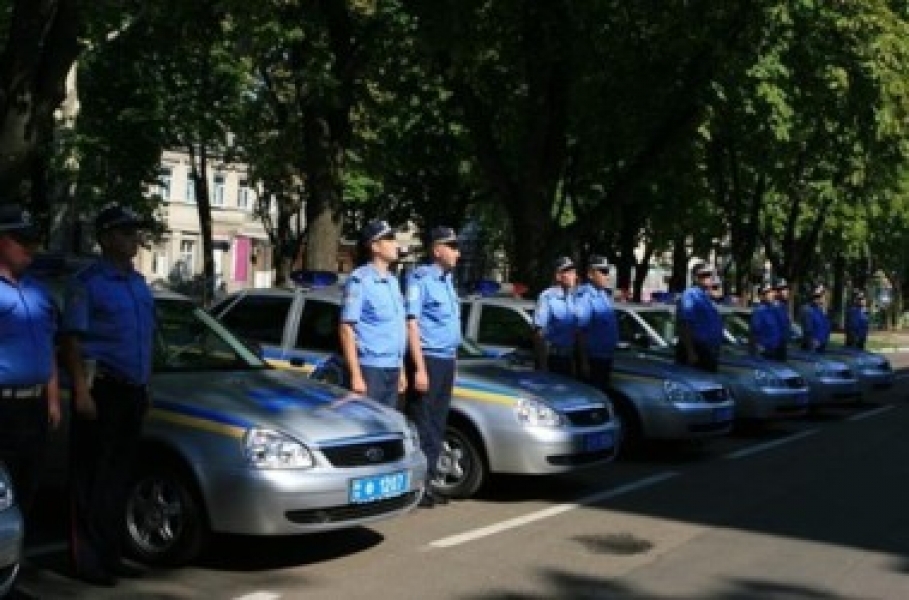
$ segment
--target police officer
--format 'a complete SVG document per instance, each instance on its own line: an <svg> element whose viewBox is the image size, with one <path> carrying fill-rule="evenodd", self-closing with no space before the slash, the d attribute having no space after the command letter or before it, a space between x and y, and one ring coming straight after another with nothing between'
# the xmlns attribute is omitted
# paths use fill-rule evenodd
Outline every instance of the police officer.
<svg viewBox="0 0 909 600"><path fill-rule="evenodd" d="M412 392L408 397L406 412L416 425L428 466L426 488L419 505L427 507L446 503L448 499L432 490L431 483L437 474L437 465L443 441L454 382L457 351L461 341L460 303L453 284L452 272L459 258L458 238L454 230L448 227L436 227L430 231L431 264L418 267L409 275L406 286L406 301L409 365L412 371Z"/></svg>
<svg viewBox="0 0 909 600"><path fill-rule="evenodd" d="M570 376L575 376L575 356L579 348L578 292L576 288L577 278L576 266L570 257L560 257L554 262L555 284L545 290L539 295L534 315L535 334L534 338L538 368ZM581 364L585 363L586 359L582 359Z"/></svg>
<svg viewBox="0 0 909 600"><path fill-rule="evenodd" d="M123 536L126 494L144 417L149 405L148 386L152 363L152 345L155 317L153 296L143 277L134 268L132 262L138 251L141 230L151 226L133 211L117 204L101 210L94 222L101 258L75 275L68 287L63 322L63 357L72 379L73 407L71 450L73 507L71 539L71 553L77 577L96 585L113 586L116 576L138 576L142 571L122 561L120 540Z"/></svg>
<svg viewBox="0 0 909 600"><path fill-rule="evenodd" d="M586 352L582 353L582 359L586 357L587 364L582 364L582 372L591 383L601 389L607 389L611 378L614 352L618 341L618 329L617 320L608 288L610 272L610 266L606 257L599 255L591 255L587 273L588 282L579 288L579 325L583 333L582 340L586 347Z"/></svg>
<svg viewBox="0 0 909 600"><path fill-rule="evenodd" d="M676 329L679 337L676 347L676 361L681 364L692 366L710 372L716 372L718 368L718 358L723 339L723 326L721 317L710 294L710 290L713 284L714 269L705 263L699 263L692 269L693 284L681 294L676 311Z"/></svg>
<svg viewBox="0 0 909 600"><path fill-rule="evenodd" d="M780 332L780 337L779 344L776 348L771 350L771 355L775 360L782 361L786 361L788 355L787 351L788 345L791 335L791 320L789 314L789 287L787 281L783 278L779 278L772 284L777 296L774 304L777 312L775 313L778 321L777 327Z"/></svg>
<svg viewBox="0 0 909 600"><path fill-rule="evenodd" d="M351 391L363 394L389 407L397 408L399 394L406 390L406 377L402 367L406 343L404 302L399 283L391 268L398 258L398 247L395 236L396 232L386 221L376 220L367 224L361 232L361 242L367 252L368 262L352 272L346 282L343 296L339 332L342 353L349 371Z"/></svg>
<svg viewBox="0 0 909 600"><path fill-rule="evenodd" d="M8 204L0 206L0 460L6 464L11 476L19 506L27 516L34 497L44 461L48 425L55 428L60 422L59 393L57 383L54 338L57 327L57 312L54 302L45 287L26 271L31 263L40 239L39 232L32 224L29 213L18 205Z"/></svg>
<svg viewBox="0 0 909 600"><path fill-rule="evenodd" d="M863 292L859 291L854 293L852 305L848 309L846 315L846 346L864 350L869 330L870 321L867 306L867 300Z"/></svg>
<svg viewBox="0 0 909 600"><path fill-rule="evenodd" d="M765 358L776 359L778 350L781 344L783 333L780 327L780 320L776 302L776 291L769 282L761 283L758 289L759 302L752 311L750 322L750 344L752 352Z"/></svg>
<svg viewBox="0 0 909 600"><path fill-rule="evenodd" d="M801 308L801 323L803 331L802 345L804 349L821 353L825 351L831 332L831 325L825 311L826 287L819 283L812 291L811 300Z"/></svg>

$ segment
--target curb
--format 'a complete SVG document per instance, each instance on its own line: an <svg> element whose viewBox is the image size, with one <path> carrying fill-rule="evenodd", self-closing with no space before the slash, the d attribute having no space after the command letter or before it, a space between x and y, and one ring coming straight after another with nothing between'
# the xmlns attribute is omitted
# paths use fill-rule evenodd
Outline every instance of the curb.
<svg viewBox="0 0 909 600"><path fill-rule="evenodd" d="M888 354L897 353L905 353L909 352L909 346L902 346L900 347L888 347L871 350L873 352Z"/></svg>

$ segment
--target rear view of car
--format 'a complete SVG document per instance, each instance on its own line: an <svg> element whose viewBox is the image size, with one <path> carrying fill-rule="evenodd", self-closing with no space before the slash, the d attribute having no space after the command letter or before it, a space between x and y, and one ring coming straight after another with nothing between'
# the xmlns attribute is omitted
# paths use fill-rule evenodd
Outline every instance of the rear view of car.
<svg viewBox="0 0 909 600"><path fill-rule="evenodd" d="M24 524L22 515L15 501L15 496L11 480L5 467L0 462L0 597L5 597L11 590L18 573L22 552L24 536Z"/></svg>

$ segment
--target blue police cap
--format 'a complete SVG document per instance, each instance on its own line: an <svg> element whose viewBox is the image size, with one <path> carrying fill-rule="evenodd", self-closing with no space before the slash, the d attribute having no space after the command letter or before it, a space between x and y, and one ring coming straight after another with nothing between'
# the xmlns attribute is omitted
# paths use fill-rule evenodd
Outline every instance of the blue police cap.
<svg viewBox="0 0 909 600"><path fill-rule="evenodd" d="M106 207L99 212L95 219L94 223L96 232L106 231L119 228L126 229L147 229L153 227L153 221L140 216L136 211L118 204L114 204Z"/></svg>
<svg viewBox="0 0 909 600"><path fill-rule="evenodd" d="M553 266L555 272L560 272L576 268L574 261L569 257L563 256L556 259Z"/></svg>
<svg viewBox="0 0 909 600"><path fill-rule="evenodd" d="M769 291L776 291L777 288L769 282L765 281L760 284L757 291L759 295L763 295Z"/></svg>
<svg viewBox="0 0 909 600"><path fill-rule="evenodd" d="M366 243L369 243L387 237L393 237L397 230L393 228L384 220L373 220L366 225L361 231L361 240Z"/></svg>
<svg viewBox="0 0 909 600"><path fill-rule="evenodd" d="M790 289L788 283L785 278L779 278L774 281L773 285L774 289L778 291L786 289Z"/></svg>
<svg viewBox="0 0 909 600"><path fill-rule="evenodd" d="M853 295L854 301L866 300L866 296L864 292L860 290L856 290Z"/></svg>
<svg viewBox="0 0 909 600"><path fill-rule="evenodd" d="M611 267L606 257L601 255L591 255L589 262L589 268L594 269L605 272L609 272Z"/></svg>
<svg viewBox="0 0 909 600"><path fill-rule="evenodd" d="M692 275L696 278L712 275L716 272L713 267L706 263L697 263L692 269Z"/></svg>
<svg viewBox="0 0 909 600"><path fill-rule="evenodd" d="M817 284L813 289L812 293L812 297L818 297L823 295L827 292L826 287L822 284Z"/></svg>
<svg viewBox="0 0 909 600"><path fill-rule="evenodd" d="M432 229L430 233L430 243L433 245L441 243L445 244L452 243L456 243L459 241L455 230L449 227L441 226Z"/></svg>
<svg viewBox="0 0 909 600"><path fill-rule="evenodd" d="M30 212L18 204L5 204L0 206L0 234L15 232L19 236L33 239L37 239L40 234L33 221Z"/></svg>

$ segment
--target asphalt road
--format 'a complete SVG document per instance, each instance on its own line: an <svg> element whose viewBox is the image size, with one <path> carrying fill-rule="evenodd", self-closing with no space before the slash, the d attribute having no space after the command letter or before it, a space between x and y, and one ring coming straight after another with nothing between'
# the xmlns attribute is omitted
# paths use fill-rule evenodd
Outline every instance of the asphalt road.
<svg viewBox="0 0 909 600"><path fill-rule="evenodd" d="M202 561L178 570L152 570L139 580L124 580L114 589L92 588L68 577L62 538L64 508L56 497L45 498L38 515L43 530L33 536L23 577L25 587L42 598L223 599L251 600L359 598L501 600L524 598L668 598L734 600L778 598L814 600L847 598L904 599L909 597L909 354L891 355L894 366L901 369L896 388L876 395L861 406L736 434L698 448L671 446L653 447L642 457L563 477L501 479L478 499L453 503L364 528L329 534L275 539L218 537Z"/></svg>

